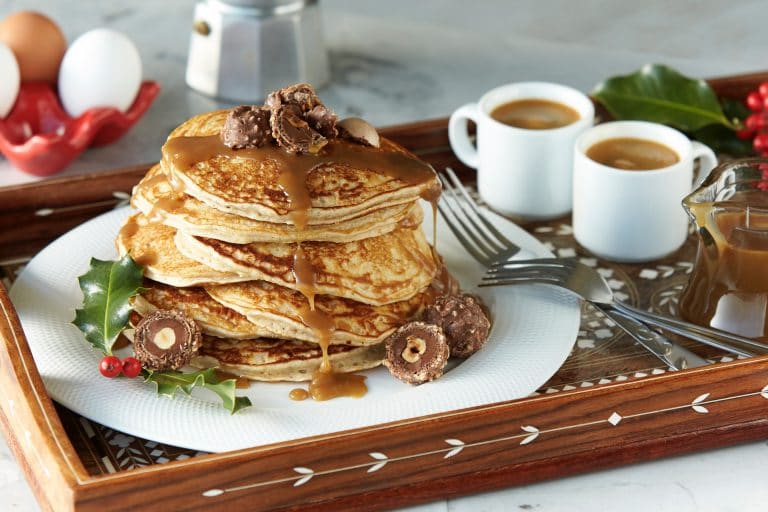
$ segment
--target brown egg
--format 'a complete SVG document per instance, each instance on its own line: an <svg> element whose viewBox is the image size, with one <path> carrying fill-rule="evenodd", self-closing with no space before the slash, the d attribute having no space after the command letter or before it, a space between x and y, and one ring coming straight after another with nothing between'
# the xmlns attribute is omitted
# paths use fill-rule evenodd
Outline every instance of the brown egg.
<svg viewBox="0 0 768 512"><path fill-rule="evenodd" d="M56 82L60 65L66 49L66 41L60 29L51 19L40 13L28 11L22 11L10 15L0 22L0 41L9 46L15 55L19 65L22 82L39 81Z"/></svg>

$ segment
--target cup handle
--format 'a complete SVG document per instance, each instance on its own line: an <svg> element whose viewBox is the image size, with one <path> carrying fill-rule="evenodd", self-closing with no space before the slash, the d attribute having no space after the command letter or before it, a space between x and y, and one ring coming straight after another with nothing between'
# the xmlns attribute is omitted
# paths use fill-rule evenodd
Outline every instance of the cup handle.
<svg viewBox="0 0 768 512"><path fill-rule="evenodd" d="M471 143L467 128L467 121L472 119L477 125L479 114L478 104L474 103L469 103L455 110L450 117L448 127L448 132L450 144L458 159L468 166L477 169L478 165L478 153L476 147Z"/></svg>
<svg viewBox="0 0 768 512"><path fill-rule="evenodd" d="M698 188L704 180L717 165L718 163L715 153L708 146L696 141L692 141L692 154L694 160L700 159L699 169L694 181L692 189Z"/></svg>

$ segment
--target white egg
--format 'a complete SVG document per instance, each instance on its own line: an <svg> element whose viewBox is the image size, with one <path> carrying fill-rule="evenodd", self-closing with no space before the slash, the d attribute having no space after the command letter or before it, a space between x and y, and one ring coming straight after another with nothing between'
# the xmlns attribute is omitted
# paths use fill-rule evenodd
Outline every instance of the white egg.
<svg viewBox="0 0 768 512"><path fill-rule="evenodd" d="M4 44L0 42L0 78L0 110L0 118L6 117L12 109L16 101L19 92L20 82L20 70L16 59L12 51Z"/></svg>
<svg viewBox="0 0 768 512"><path fill-rule="evenodd" d="M141 61L138 51L130 39L121 33L110 29L99 28L85 33L75 40L65 53L60 69L58 82L59 94L64 109L73 117L78 116L88 109L96 107L113 107L125 112L130 108L140 87L142 76Z"/></svg>

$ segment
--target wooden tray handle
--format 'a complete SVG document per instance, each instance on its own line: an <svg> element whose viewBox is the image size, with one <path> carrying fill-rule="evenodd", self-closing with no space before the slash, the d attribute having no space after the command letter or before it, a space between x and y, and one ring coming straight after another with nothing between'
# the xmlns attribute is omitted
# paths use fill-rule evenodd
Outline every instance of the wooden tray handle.
<svg viewBox="0 0 768 512"><path fill-rule="evenodd" d="M0 367L0 425L17 460L21 465L41 506L45 509L62 510L62 505L73 503L72 489L89 477L67 436L37 370L18 318L4 286L0 284Z"/></svg>

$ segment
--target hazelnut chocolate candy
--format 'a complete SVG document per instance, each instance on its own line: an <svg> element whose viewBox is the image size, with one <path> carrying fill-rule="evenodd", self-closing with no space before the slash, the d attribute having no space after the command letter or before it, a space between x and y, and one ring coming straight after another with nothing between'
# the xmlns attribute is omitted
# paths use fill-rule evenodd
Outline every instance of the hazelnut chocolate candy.
<svg viewBox="0 0 768 512"><path fill-rule="evenodd" d="M228 115L221 133L221 138L224 144L232 149L254 148L260 147L269 142L271 137L270 120L270 111L263 107L241 105L232 109Z"/></svg>
<svg viewBox="0 0 768 512"><path fill-rule="evenodd" d="M135 356L141 363L143 367L154 370L179 369L189 363L200 347L202 342L202 333L197 323L180 311L166 310L158 310L142 318L136 327L133 341Z"/></svg>
<svg viewBox="0 0 768 512"><path fill-rule="evenodd" d="M402 381L411 384L421 384L438 378L442 375L448 360L450 352L445 336L439 327L421 322L409 322L398 329L385 340L385 358L383 362L393 376Z"/></svg>
<svg viewBox="0 0 768 512"><path fill-rule="evenodd" d="M303 83L298 83L273 92L268 95L263 106L274 111L284 105L294 105L298 107L302 114L309 112L316 106L322 104L313 87L309 84Z"/></svg>
<svg viewBox="0 0 768 512"><path fill-rule="evenodd" d="M482 347L486 342L490 329L490 322L482 308L478 299L468 294L460 295L446 295L438 297L433 305L428 306L423 315L423 320L427 323L440 326L445 334L452 356L463 358L467 358Z"/></svg>
<svg viewBox="0 0 768 512"><path fill-rule="evenodd" d="M333 111L324 105L320 104L313 107L310 111L305 114L305 118L309 125L316 131L327 138L332 139L338 136L337 123L337 116Z"/></svg>
<svg viewBox="0 0 768 512"><path fill-rule="evenodd" d="M312 128L303 117L300 108L295 105L287 104L272 110L271 117L272 135L281 147L291 153L316 153L327 144L328 140Z"/></svg>

